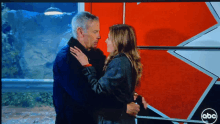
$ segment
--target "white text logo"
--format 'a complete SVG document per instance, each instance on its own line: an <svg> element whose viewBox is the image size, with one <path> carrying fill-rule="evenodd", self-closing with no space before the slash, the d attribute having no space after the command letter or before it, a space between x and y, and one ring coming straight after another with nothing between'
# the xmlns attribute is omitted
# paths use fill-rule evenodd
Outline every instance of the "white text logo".
<svg viewBox="0 0 220 124"><path fill-rule="evenodd" d="M214 109L210 108L207 108L204 110L203 111L201 114L201 118L204 123L209 124L214 124L217 120L218 116L216 111Z"/></svg>

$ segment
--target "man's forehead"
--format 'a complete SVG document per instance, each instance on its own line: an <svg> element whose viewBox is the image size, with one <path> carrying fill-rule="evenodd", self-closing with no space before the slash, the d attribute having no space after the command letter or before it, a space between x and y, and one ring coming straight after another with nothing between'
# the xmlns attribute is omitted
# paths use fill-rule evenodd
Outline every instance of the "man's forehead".
<svg viewBox="0 0 220 124"><path fill-rule="evenodd" d="M100 25L99 20L92 20L87 22L88 29L99 30L100 26L99 28Z"/></svg>

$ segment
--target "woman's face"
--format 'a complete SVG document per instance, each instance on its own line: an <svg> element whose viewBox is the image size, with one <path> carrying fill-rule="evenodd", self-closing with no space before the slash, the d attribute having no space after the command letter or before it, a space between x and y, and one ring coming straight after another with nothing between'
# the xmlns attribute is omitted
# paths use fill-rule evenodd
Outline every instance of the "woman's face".
<svg viewBox="0 0 220 124"><path fill-rule="evenodd" d="M106 42L107 46L107 52L111 53L115 51L115 49L114 45L110 36L110 32L108 35L108 37L105 42Z"/></svg>

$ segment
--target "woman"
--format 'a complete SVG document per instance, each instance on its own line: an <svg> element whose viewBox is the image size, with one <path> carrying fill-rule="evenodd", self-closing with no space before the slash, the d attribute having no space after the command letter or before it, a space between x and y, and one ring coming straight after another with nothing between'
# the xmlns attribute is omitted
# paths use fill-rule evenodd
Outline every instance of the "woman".
<svg viewBox="0 0 220 124"><path fill-rule="evenodd" d="M93 90L101 99L99 107L101 109L97 112L98 118L98 123L101 124L105 123L106 124L134 124L135 122L134 117L127 114L123 111L123 108L126 107L126 104L134 101L134 91L135 87L139 82L140 78L142 74L142 65L140 61L140 57L139 53L137 49L135 33L133 28L131 26L123 24L118 24L120 25L115 25L110 27L110 31L106 40L107 46L107 51L110 53L105 62L105 65L103 69L106 73L100 79L96 79L96 73L94 68L90 63L89 65L88 59L82 51L76 47L70 50L72 55L76 57L76 58L81 64L81 65L85 67L82 72L88 79L89 84Z"/></svg>

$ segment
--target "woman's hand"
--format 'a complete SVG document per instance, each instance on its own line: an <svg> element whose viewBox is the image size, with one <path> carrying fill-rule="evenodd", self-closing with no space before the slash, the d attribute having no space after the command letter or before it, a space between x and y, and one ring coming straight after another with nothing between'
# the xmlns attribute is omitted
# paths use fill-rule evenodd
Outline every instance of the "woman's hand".
<svg viewBox="0 0 220 124"><path fill-rule="evenodd" d="M80 62L82 66L84 66L88 64L89 64L88 59L88 58L80 49L75 46L73 47L75 48L71 47L70 48L70 53Z"/></svg>

